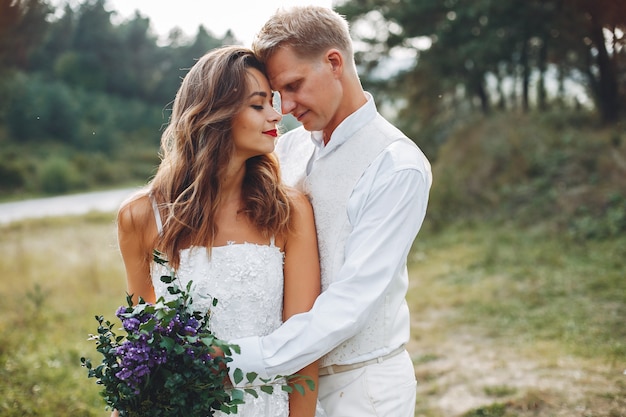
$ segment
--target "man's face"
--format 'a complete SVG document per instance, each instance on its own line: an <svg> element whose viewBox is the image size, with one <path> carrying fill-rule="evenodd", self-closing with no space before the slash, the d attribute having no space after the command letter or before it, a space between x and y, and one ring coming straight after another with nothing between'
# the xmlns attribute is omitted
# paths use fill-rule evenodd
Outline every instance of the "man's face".
<svg viewBox="0 0 626 417"><path fill-rule="evenodd" d="M326 55L322 55L317 58L302 58L293 53L292 48L281 48L268 59L266 67L272 89L280 93L282 114L292 114L308 131L320 131L335 127L334 123L341 99L342 90L339 78L331 62Z"/></svg>

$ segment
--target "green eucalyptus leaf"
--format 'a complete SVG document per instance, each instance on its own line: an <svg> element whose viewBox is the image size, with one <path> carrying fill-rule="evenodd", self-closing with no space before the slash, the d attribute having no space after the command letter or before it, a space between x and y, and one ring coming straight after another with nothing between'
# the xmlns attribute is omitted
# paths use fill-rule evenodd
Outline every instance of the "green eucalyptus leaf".
<svg viewBox="0 0 626 417"><path fill-rule="evenodd" d="M137 318L141 323L138 330L129 327L123 335L117 335L113 329L118 323L105 320L103 316L94 316L99 324L97 334L89 339L96 341L96 350L105 357L96 367L88 358L81 358L81 365L87 369L87 377L96 379L96 383L102 387L101 394L109 408L122 410L121 417L144 415L155 417L169 417L173 415L183 415L191 417L212 415L214 410L221 410L229 414L237 412L237 406L244 403L244 393L259 396L255 389L227 389L223 382L227 374L224 365L232 361L232 351L240 352L239 347L216 338L210 331L209 322L210 316L205 312L193 311L189 283L184 291L172 284L170 292L177 295L167 302L162 296L153 304L146 303L141 297L136 305L131 305L132 297L127 293L128 307L119 315L124 319ZM125 342L147 344L155 349L166 351L167 361L150 370L145 376L139 387L134 387L116 376L128 365L122 365L121 355L125 350L118 350ZM201 324L197 334L193 336L180 335L175 338L155 330L166 329L177 314L183 324L193 317ZM206 353L214 353L213 346L221 348L227 357L215 357L206 362ZM236 369L233 378L238 383L244 380L244 373ZM272 386L262 386L260 391L269 392L274 391ZM159 253L155 251L155 262L166 264L165 260L157 257ZM177 278L173 269L171 275L165 277L173 281ZM256 374L248 374L253 380Z"/></svg>
<svg viewBox="0 0 626 417"><path fill-rule="evenodd" d="M305 381L310 391L315 391L315 382L310 378L306 378Z"/></svg>
<svg viewBox="0 0 626 417"><path fill-rule="evenodd" d="M255 398L258 398L258 392L256 390L248 388L247 387L244 391Z"/></svg>
<svg viewBox="0 0 626 417"><path fill-rule="evenodd" d="M166 284L171 284L175 279L173 276L169 275L162 275L160 278L161 281Z"/></svg>
<svg viewBox="0 0 626 417"><path fill-rule="evenodd" d="M248 383L253 383L256 379L258 377L258 373L254 372L250 372L246 374L246 378Z"/></svg>
<svg viewBox="0 0 626 417"><path fill-rule="evenodd" d="M243 401L244 397L244 393L242 390L238 389L233 389L231 392L231 398L234 400L239 400Z"/></svg>
<svg viewBox="0 0 626 417"><path fill-rule="evenodd" d="M263 392L268 394L272 394L274 391L274 387L271 385L262 385L258 388Z"/></svg>
<svg viewBox="0 0 626 417"><path fill-rule="evenodd" d="M244 379L243 372L241 369L237 368L233 373L234 383L236 384L238 384Z"/></svg>
<svg viewBox="0 0 626 417"><path fill-rule="evenodd" d="M161 339L160 344L159 342L160 347L167 349L168 351L172 349L173 348L175 344L175 340L172 338L164 336L162 336Z"/></svg>
<svg viewBox="0 0 626 417"><path fill-rule="evenodd" d="M139 330L142 332L148 333L152 333L157 325L157 321L153 318L152 318L147 321L148 322L143 323L139 326Z"/></svg>
<svg viewBox="0 0 626 417"><path fill-rule="evenodd" d="M304 387L300 384L295 384L294 383L293 388L297 391L302 395L305 395L305 391Z"/></svg>
<svg viewBox="0 0 626 417"><path fill-rule="evenodd" d="M157 264L165 265L168 263L163 254L159 251L155 249L153 251L153 258L154 262L159 263Z"/></svg>

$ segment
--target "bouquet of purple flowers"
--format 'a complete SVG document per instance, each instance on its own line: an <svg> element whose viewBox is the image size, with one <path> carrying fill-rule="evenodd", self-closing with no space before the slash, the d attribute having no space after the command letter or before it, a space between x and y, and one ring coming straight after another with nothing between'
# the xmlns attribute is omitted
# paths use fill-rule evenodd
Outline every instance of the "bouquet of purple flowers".
<svg viewBox="0 0 626 417"><path fill-rule="evenodd" d="M194 311L190 295L191 281L184 290L175 284L176 276L173 269L170 274L161 277L162 281L170 285L167 290L178 297L167 302L161 297L152 305L141 299L134 306L131 295L127 296L128 306L121 306L116 313L126 334L118 335L113 328L114 324L100 316L95 316L99 324L96 334L89 338L96 341L96 350L104 356L102 362L95 367L89 359L81 358L82 366L88 369L88 377L96 379L96 383L103 386L101 393L108 407L119 411L122 417L212 417L217 409L227 414L237 413L237 406L243 403L244 391L257 397L256 388L270 394L274 388L267 380L259 386L248 385L244 390L225 386L224 382L228 374L227 365L233 352L239 352L239 346L229 344L215 337L209 329L210 313ZM304 394L304 389L300 384L281 386L288 392L294 389ZM245 378L240 370L235 371L235 383L239 384ZM154 260L162 265L167 262L155 251ZM250 385L256 378L257 374L250 373L245 376ZM224 352L225 357L214 356L216 346ZM312 381L305 381L312 390Z"/></svg>

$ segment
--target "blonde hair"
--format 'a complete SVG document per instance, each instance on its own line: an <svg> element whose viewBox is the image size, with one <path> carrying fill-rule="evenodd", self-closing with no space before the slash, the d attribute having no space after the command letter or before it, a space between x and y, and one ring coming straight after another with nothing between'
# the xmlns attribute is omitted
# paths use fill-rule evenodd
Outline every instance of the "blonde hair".
<svg viewBox="0 0 626 417"><path fill-rule="evenodd" d="M278 48L289 47L300 57L309 58L314 58L332 48L337 48L343 53L345 58L353 59L353 49L348 23L345 18L329 8L318 6L301 6L287 9L280 9L266 22L253 41L252 48L260 61L265 63L274 53Z"/></svg>
<svg viewBox="0 0 626 417"><path fill-rule="evenodd" d="M241 111L248 93L248 68L256 68L264 73L264 67L249 49L235 46L229 46L212 50L199 59L184 78L174 100L171 119L161 138L162 161L150 187L154 198L165 211L163 232L158 241L158 246L175 268L180 263L179 251L188 245L207 246L210 252L218 227L215 220L216 211L222 202L221 185L234 149L231 133L233 118ZM247 160L242 193L244 204L243 211L265 237L283 234L288 230L291 205L286 188L281 182L278 162L272 154L265 154Z"/></svg>

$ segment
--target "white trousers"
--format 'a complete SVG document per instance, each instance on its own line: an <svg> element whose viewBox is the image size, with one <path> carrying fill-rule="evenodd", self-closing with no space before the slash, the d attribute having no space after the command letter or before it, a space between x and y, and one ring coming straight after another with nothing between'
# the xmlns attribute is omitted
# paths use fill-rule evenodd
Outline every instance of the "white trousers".
<svg viewBox="0 0 626 417"><path fill-rule="evenodd" d="M405 351L382 362L373 364L354 370L319 377L319 399L323 408L329 417L414 417L416 397L416 383L415 374L412 362L408 353Z"/></svg>

